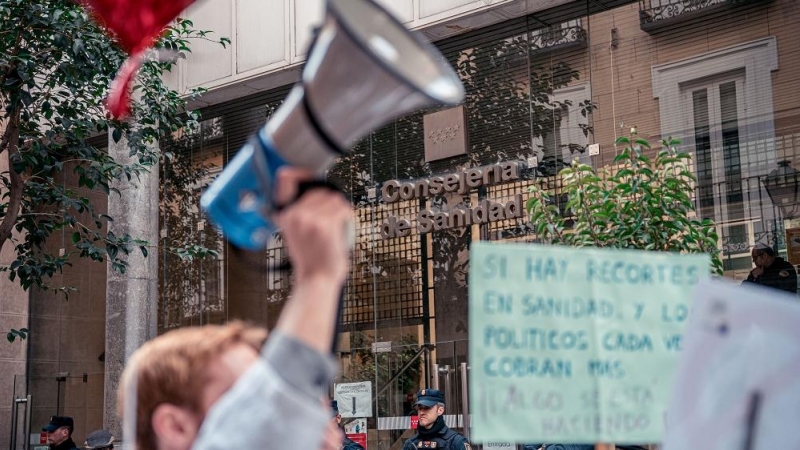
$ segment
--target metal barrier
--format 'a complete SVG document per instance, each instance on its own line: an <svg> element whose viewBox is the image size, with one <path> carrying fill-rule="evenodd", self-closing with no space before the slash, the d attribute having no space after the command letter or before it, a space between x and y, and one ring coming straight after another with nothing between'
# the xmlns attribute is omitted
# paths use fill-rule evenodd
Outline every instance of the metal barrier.
<svg viewBox="0 0 800 450"><path fill-rule="evenodd" d="M25 450L29 450L30 447L29 432L31 424L31 395L27 395L25 398L15 397L12 402L11 419L11 427L10 450L18 450L17 445L17 440L20 431L18 427L19 423L19 409L21 405L25 405L25 417L22 429L23 434L26 438L23 443L22 448Z"/></svg>

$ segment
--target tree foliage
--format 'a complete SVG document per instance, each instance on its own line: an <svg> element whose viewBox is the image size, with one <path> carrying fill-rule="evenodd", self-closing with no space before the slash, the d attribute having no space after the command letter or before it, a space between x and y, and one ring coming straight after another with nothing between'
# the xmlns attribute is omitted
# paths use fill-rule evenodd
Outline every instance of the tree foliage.
<svg viewBox="0 0 800 450"><path fill-rule="evenodd" d="M569 100L562 100L553 95L559 90L580 79L580 71L575 69L566 58L550 58L536 55L529 34L496 40L461 51L455 62L456 70L463 82L467 93L465 104L469 115L471 147L471 159L477 163L484 164L498 160L531 156L539 156L541 172L553 174L565 164L562 155L563 150L568 150L570 154L585 152L584 146L573 143L564 143L555 148L549 148L536 142L553 133L557 133L566 112L571 108L577 108L585 118L596 108L590 98L584 99L576 104ZM586 137L594 130L587 124L578 124Z"/></svg>
<svg viewBox="0 0 800 450"><path fill-rule="evenodd" d="M579 247L608 247L691 253L708 253L712 260L712 272L722 275L722 265L717 244L719 239L714 222L709 219L697 220L693 198L695 177L688 168L692 157L675 149L679 142L673 139L662 141L662 149L658 150L653 158L646 155L643 149L650 149L650 142L636 137L635 133L630 137L620 137L616 143L628 145L614 160L615 165L605 168L600 174L590 166L574 161L571 166L562 170L559 175L563 182L563 190L569 198L562 209L554 203L550 194L541 186L535 185L530 188L532 195L526 205L529 217L539 237L548 242Z"/></svg>
<svg viewBox="0 0 800 450"><path fill-rule="evenodd" d="M211 135L215 134L214 121L205 121L197 128L192 128L171 139L162 140L161 147L164 151L160 165L159 206L161 237L159 241L159 253L164 255L160 272L159 289L161 300L160 329L169 329L183 325L187 317L195 318L208 311L220 311L223 307L219 293L219 274L217 265L206 263L207 257L217 257L223 241L220 232L212 226L206 226L203 214L198 207L200 194L211 180L212 165L205 159L209 156L201 151Z"/></svg>
<svg viewBox="0 0 800 450"><path fill-rule="evenodd" d="M162 81L162 75L173 68L178 59L190 51L189 43L192 38L209 39L208 32L195 30L191 21L179 19L165 31L139 72L135 89L132 120L128 122L113 121L107 115L102 104L112 79L127 56L89 16L83 8L68 0L0 0L0 158L8 169L0 173L0 250L12 245L15 258L9 265L0 267L25 289L32 287L69 294L73 287L52 285L52 278L76 256L110 262L113 269L124 273L127 266L124 256L137 249L147 256L147 242L128 235L118 236L108 231L107 223L114 219L103 214L90 202L88 192L96 191L115 196L112 181L117 180L135 182L137 177L159 161L159 151L148 145L195 121L197 115L185 111L186 100ZM134 163L123 164L115 160L91 138L109 133L117 143L125 137ZM54 232L69 235L69 242L62 251L54 251L45 245ZM229 41L223 38L216 41L224 45Z"/></svg>

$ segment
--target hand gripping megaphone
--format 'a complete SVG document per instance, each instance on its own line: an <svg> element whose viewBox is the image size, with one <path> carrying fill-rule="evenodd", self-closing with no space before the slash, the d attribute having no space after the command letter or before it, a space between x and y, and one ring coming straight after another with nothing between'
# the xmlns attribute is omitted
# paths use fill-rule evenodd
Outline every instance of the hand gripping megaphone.
<svg viewBox="0 0 800 450"><path fill-rule="evenodd" d="M234 246L250 250L263 249L275 228L268 218L275 207L270 199L276 171L284 165L306 168L321 175L333 164L334 160L364 136L392 119L434 104L456 105L464 100L464 89L458 77L434 47L409 31L387 11L371 0L327 0L326 16L311 48L300 82L295 85L281 106L263 128L246 143L201 198L201 206Z"/></svg>

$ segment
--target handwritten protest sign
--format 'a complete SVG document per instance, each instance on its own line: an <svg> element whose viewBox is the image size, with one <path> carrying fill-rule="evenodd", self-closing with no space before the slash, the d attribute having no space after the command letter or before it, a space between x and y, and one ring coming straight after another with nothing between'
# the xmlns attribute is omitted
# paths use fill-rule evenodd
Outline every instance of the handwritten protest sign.
<svg viewBox="0 0 800 450"><path fill-rule="evenodd" d="M585 443L600 442L635 443L657 442L661 440L673 374L689 309L688 300L698 281L708 276L710 262L707 255L684 255L626 250L586 249L537 245L474 243L471 250L470 285L470 398L474 441L488 441Z"/></svg>
<svg viewBox="0 0 800 450"><path fill-rule="evenodd" d="M777 290L747 284L740 286L718 280L706 280L698 288L692 315L685 333L685 348L679 359L672 398L668 412L664 450L682 450L690 448L709 450L735 449L758 450L800 448L800 310L797 297Z"/></svg>

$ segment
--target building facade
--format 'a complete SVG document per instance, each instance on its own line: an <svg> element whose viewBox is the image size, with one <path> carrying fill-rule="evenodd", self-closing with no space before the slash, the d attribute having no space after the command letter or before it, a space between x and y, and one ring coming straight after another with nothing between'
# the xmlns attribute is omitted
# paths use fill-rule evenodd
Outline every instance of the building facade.
<svg viewBox="0 0 800 450"><path fill-rule="evenodd" d="M391 449L410 431L410 397L419 387L437 385L447 391L451 426L463 427L465 372L468 368L467 307L469 244L475 240L538 241L533 228L514 206L524 203L530 183L545 181L563 203L555 173L576 158L597 168L609 165L622 149L613 143L634 128L653 143L673 136L681 141L680 148L692 154L698 216L716 221L726 277L742 280L751 269L750 248L760 241L787 255L786 231L795 227L792 210L797 199L766 190L782 166L794 166L798 95L793 67L798 61L792 24L800 21L800 11L793 1L710 1L654 0L640 2L571 2L479 27L460 27L452 36L440 37L426 31L461 77L467 90L466 104L451 110L428 110L397 120L362 140L328 172L328 179L343 187L355 203L359 234L345 296L340 338L341 382L371 381L375 403L369 420L370 442ZM259 259L228 250L220 268L219 316L273 324L289 290L289 277L257 268L276 267L285 256L278 240ZM289 85L205 108L204 116L219 143L195 147L191 152L217 159L224 166L246 137L276 110ZM482 179L467 189L433 194L435 180L465 179L478 170ZM472 212L496 204L507 212L480 223L466 219ZM215 318L178 314L197 322Z"/></svg>
<svg viewBox="0 0 800 450"><path fill-rule="evenodd" d="M793 172L800 143L800 35L800 5L791 0L592 0L438 1L434 0L383 1L404 23L432 40L463 80L468 94L464 105L446 110L435 108L400 118L367 136L329 170L327 178L343 188L355 204L358 236L345 293L338 348L342 382L371 382L373 413L367 420L369 447L394 450L411 431L411 395L424 386L445 389L449 424L464 429L465 389L469 369L467 308L469 245L475 241L538 241L535 231L521 210L531 183L545 182L562 204L556 172L575 159L598 168L610 165L621 149L614 141L634 129L652 142L674 136L692 156L698 216L716 221L726 276L742 280L751 269L750 248L761 241L788 257L787 232L796 228L797 191L775 175ZM207 85L210 91L196 102L204 116L201 127L162 145L177 156L162 168L163 191L186 200L191 207L176 210L172 201L161 206L162 241L188 236L220 250L220 258L186 262L161 252L159 333L183 326L245 319L272 327L291 288L290 276L275 270L287 256L279 238L263 253L249 254L230 248L197 209L198 194L277 108L300 73L313 27L323 17L322 1L220 1L199 3L187 13L197 26L234 38L227 50L201 44L170 80L181 89ZM34 393L34 423L59 410L83 418L87 432L102 414L102 392L92 380L103 375L97 335L76 334L62 352L30 340L27 377ZM31 324L55 320L69 337L71 318L80 315L85 331L102 322L102 293L91 291L103 273L74 273L87 287L71 307L55 312L31 308ZM433 187L449 178L460 187L447 193ZM77 313L90 304L99 317Z"/></svg>

